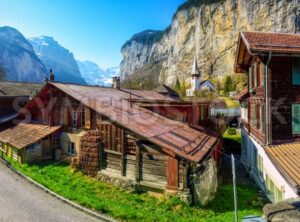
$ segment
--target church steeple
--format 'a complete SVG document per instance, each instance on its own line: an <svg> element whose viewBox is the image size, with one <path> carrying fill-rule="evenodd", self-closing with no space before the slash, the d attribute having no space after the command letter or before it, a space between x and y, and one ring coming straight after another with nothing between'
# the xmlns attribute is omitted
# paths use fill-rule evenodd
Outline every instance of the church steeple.
<svg viewBox="0 0 300 222"><path fill-rule="evenodd" d="M195 55L192 67L192 70L191 75L193 76L200 77L200 71L199 71L196 59L196 57Z"/></svg>

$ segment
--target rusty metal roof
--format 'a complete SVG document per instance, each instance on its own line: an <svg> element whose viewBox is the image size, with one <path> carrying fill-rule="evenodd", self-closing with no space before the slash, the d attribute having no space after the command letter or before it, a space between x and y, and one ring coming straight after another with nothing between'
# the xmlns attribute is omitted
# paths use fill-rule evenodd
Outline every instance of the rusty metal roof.
<svg viewBox="0 0 300 222"><path fill-rule="evenodd" d="M300 55L300 34L277 33L255 32L240 32L240 36L239 36L236 56L235 67L235 72L243 72L243 69L246 69L253 55L265 55L270 52L272 52L272 55L295 54Z"/></svg>
<svg viewBox="0 0 300 222"><path fill-rule="evenodd" d="M35 96L40 89L44 86L43 84L33 83L29 83L21 82L23 83L17 82L0 82L0 96Z"/></svg>
<svg viewBox="0 0 300 222"><path fill-rule="evenodd" d="M38 124L30 123L20 123L16 125L13 125L10 127L0 132L0 141L6 143L10 144L16 148L21 149L36 142L53 133L62 127L60 126L56 126L50 127L47 125Z"/></svg>
<svg viewBox="0 0 300 222"><path fill-rule="evenodd" d="M245 43L249 51L262 51L266 52L273 51L271 52L296 53L300 53L300 36L299 34L277 33L255 32L241 32L241 36Z"/></svg>
<svg viewBox="0 0 300 222"><path fill-rule="evenodd" d="M288 144L285 144L273 146L266 147L266 151L268 155L274 164L282 174L289 182L292 186L296 188L300 188L300 143L292 143Z"/></svg>
<svg viewBox="0 0 300 222"><path fill-rule="evenodd" d="M127 91L110 88L95 87L56 83L48 83L51 85L59 89L75 99L99 113L105 116L111 120L159 146L180 156L195 162L201 161L206 154L211 150L217 141L217 136L211 133L198 131L193 129L186 124L176 121L171 120L148 110L128 101L129 94ZM162 100L167 98L152 91L134 91L132 94L132 98L137 99L154 99L156 98Z"/></svg>

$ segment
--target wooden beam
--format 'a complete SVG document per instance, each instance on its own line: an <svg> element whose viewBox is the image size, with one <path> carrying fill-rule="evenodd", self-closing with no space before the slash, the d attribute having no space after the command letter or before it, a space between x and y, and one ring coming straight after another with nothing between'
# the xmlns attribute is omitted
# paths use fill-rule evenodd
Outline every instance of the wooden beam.
<svg viewBox="0 0 300 222"><path fill-rule="evenodd" d="M118 151L117 149L116 142L116 129L115 125L111 125L111 139L112 143L111 141L112 145L111 150Z"/></svg>
<svg viewBox="0 0 300 222"><path fill-rule="evenodd" d="M175 158L171 156L168 156L167 159L167 187L165 187L169 190L176 191L178 190L179 183L179 179L178 177L179 171L178 160Z"/></svg>
<svg viewBox="0 0 300 222"><path fill-rule="evenodd" d="M102 146L104 146L103 142L100 142L99 145L99 170L101 170L103 165L103 161L104 147Z"/></svg>
<svg viewBox="0 0 300 222"><path fill-rule="evenodd" d="M125 176L126 175L126 171L125 154L124 139L124 129L120 129L120 141L119 141L121 152L121 176Z"/></svg>
<svg viewBox="0 0 300 222"><path fill-rule="evenodd" d="M141 166L140 162L141 156L140 143L138 140L136 143L136 181L140 181L141 177L140 179L140 164Z"/></svg>
<svg viewBox="0 0 300 222"><path fill-rule="evenodd" d="M188 185L188 181L187 177L188 173L187 170L188 172L188 168L187 164L189 163L182 161L181 160L182 168L182 177L183 189L187 189Z"/></svg>

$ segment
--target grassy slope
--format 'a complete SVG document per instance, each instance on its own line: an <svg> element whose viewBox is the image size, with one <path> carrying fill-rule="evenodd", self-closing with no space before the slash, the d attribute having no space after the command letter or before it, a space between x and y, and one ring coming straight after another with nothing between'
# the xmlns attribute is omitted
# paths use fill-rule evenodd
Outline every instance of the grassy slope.
<svg viewBox="0 0 300 222"><path fill-rule="evenodd" d="M221 99L225 102L226 106L226 108L238 108L239 106L239 102L230 98L231 97L220 97L220 99Z"/></svg>
<svg viewBox="0 0 300 222"><path fill-rule="evenodd" d="M14 162L11 164L26 175L53 191L84 206L101 212L123 221L184 221L223 222L233 221L234 215L233 210L232 187L230 184L221 186L217 195L214 201L204 208L195 207L191 207L183 203L175 197L169 200L157 199L146 194L132 194L108 184L97 181L86 176L79 172L75 172L65 163L53 165L53 162L47 162L41 165L20 165ZM249 186L238 186L239 204L239 214L240 218L246 215L261 215L262 204L254 188Z"/></svg>

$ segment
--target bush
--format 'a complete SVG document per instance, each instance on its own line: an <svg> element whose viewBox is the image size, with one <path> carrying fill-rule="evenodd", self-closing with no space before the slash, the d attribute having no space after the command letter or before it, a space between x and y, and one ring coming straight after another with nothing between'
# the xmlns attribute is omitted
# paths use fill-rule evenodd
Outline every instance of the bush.
<svg viewBox="0 0 300 222"><path fill-rule="evenodd" d="M234 128L228 128L228 131L227 131L229 135L236 135L236 129Z"/></svg>

